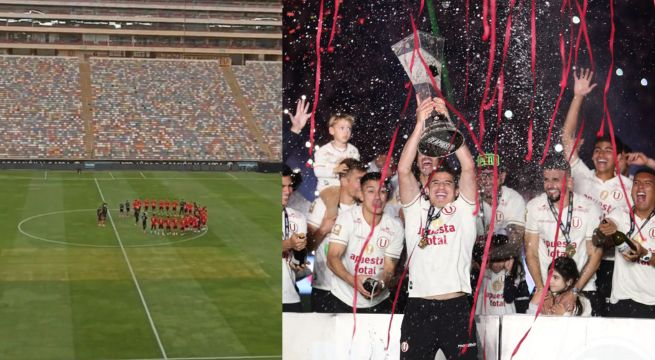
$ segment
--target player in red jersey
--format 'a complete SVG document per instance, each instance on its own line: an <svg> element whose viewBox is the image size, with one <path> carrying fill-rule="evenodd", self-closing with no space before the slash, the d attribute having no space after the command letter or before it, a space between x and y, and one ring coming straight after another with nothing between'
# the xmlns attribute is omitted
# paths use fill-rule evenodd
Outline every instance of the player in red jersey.
<svg viewBox="0 0 655 360"><path fill-rule="evenodd" d="M169 218L172 225L172 235L177 235L178 233L178 226L177 219L175 217Z"/></svg>
<svg viewBox="0 0 655 360"><path fill-rule="evenodd" d="M156 231L157 226L158 222L158 219L156 215L154 213L151 218L151 226L150 230L151 234L154 234Z"/></svg>
<svg viewBox="0 0 655 360"><path fill-rule="evenodd" d="M160 216L158 219L158 226L159 230L158 231L158 235L163 235L164 231L164 218Z"/></svg>
<svg viewBox="0 0 655 360"><path fill-rule="evenodd" d="M178 215L176 214L177 212L178 202L177 200L173 200L171 203L171 207L174 214L174 215Z"/></svg>

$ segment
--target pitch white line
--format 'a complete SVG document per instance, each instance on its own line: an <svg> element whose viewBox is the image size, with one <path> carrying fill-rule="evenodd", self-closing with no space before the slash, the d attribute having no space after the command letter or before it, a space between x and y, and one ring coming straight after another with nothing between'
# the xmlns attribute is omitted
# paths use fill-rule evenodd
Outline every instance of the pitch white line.
<svg viewBox="0 0 655 360"><path fill-rule="evenodd" d="M44 176L44 180L47 180L47 171L46 169Z"/></svg>
<svg viewBox="0 0 655 360"><path fill-rule="evenodd" d="M139 172L142 178L145 179L146 179L146 178L142 172Z"/></svg>
<svg viewBox="0 0 655 360"><path fill-rule="evenodd" d="M139 284L132 267L114 222L110 212L108 212L108 216L121 250L123 255L140 298L143 305L150 324L154 334L163 357L163 359L168 359L164 348L146 302ZM101 197L102 201L105 202L104 196L97 180L94 178L96 185Z"/></svg>
<svg viewBox="0 0 655 360"><path fill-rule="evenodd" d="M116 179L113 175L111 171L109 173L112 179L112 180L116 180Z"/></svg>
<svg viewBox="0 0 655 360"><path fill-rule="evenodd" d="M236 180L238 180L238 178L232 174L228 172L226 172L227 175Z"/></svg>

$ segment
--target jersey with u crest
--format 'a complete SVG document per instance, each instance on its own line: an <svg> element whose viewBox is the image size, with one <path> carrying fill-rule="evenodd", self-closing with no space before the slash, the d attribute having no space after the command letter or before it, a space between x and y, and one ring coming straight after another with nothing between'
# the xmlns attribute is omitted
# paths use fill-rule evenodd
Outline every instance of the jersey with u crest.
<svg viewBox="0 0 655 360"><path fill-rule="evenodd" d="M410 258L409 266L409 297L426 297L446 294L454 292L471 293L470 276L470 267L473 248L476 236L476 227L475 204L460 194L456 200L446 205L441 209L435 208L434 215L439 213L439 217L431 221L426 232L425 227L431 202L419 193L414 200L408 204L402 205L405 216L405 234L408 254ZM422 248L418 245L425 232L427 246Z"/></svg>

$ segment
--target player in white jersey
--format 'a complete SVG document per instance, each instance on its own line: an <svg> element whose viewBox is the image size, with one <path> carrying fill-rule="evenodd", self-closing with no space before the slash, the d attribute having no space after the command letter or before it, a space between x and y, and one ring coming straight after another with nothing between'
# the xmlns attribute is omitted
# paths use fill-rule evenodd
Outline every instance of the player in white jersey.
<svg viewBox="0 0 655 360"><path fill-rule="evenodd" d="M337 312L352 312L354 306L358 312L369 313L390 313L389 289L394 272L403 247L404 230L402 224L384 211L389 192L388 180L380 186L381 173L376 172L365 174L361 181L363 200L362 204L340 214L329 237L328 265L334 274L331 291ZM354 304L355 287L358 293L356 303Z"/></svg>
<svg viewBox="0 0 655 360"><path fill-rule="evenodd" d="M514 302L516 295L516 290L518 286L517 281L512 275L515 260L513 256L508 256L512 251L513 245L505 234L500 233L492 235L489 259L489 263L483 278L482 287L478 295L478 300L476 304L476 314L493 315L513 314L517 312Z"/></svg>
<svg viewBox="0 0 655 360"><path fill-rule="evenodd" d="M592 301L592 307L596 316L598 309L593 306L596 288L594 283L596 271L603 251L592 244L593 230L598 226L601 216L600 209L592 202L579 194L572 191L574 181L571 177L569 165L561 155L551 154L544 165L543 169L544 193L531 200L527 205L525 238L526 260L529 271L535 283L535 290L539 291L543 289L553 257L566 256L571 257L576 263L580 272L580 277L574 285L573 292L584 291L585 296ZM562 192L562 182L566 177L566 189ZM558 227L560 204L562 204L561 220Z"/></svg>
<svg viewBox="0 0 655 360"><path fill-rule="evenodd" d="M437 169L431 177L427 190L427 198L422 196L420 186L412 173L412 164L417 153L418 144L425 127L425 120L433 110L448 115L444 102L439 99L424 99L417 108L417 123L403 150L398 167L401 200L404 207L406 244L409 258L409 296L401 328L401 359L433 359L440 348L448 358L475 359L477 357L477 344L475 338L468 335L468 320L470 309L466 294L471 292L470 275L471 254L475 240L475 198L477 190L474 159L465 143L455 153L461 166L461 174L458 182L454 171L445 167ZM476 334L474 328L470 334Z"/></svg>
<svg viewBox="0 0 655 360"><path fill-rule="evenodd" d="M312 284L311 305L312 312L331 313L335 312L333 299L330 295L333 275L327 265L328 241L324 241L334 225L338 214L351 208L361 199L361 187L360 180L366 173L365 165L356 159L348 158L339 163L346 166L348 170L340 174L340 187L324 191L310 206L308 217L308 226L313 249L315 249L314 272Z"/></svg>
<svg viewBox="0 0 655 360"><path fill-rule="evenodd" d="M296 272L304 269L304 263L299 267L292 266L289 261L289 257L292 256L292 250L296 251L300 251L306 248L307 243L304 235L307 231L307 225L305 217L302 213L291 208L286 207L289 197L293 191L299 185L299 179L294 182L292 178L297 176L286 165L282 173L282 248L283 252L282 265L282 300L284 312L302 312L301 300L296 287Z"/></svg>
<svg viewBox="0 0 655 360"><path fill-rule="evenodd" d="M354 118L349 115L333 115L329 121L329 132L333 139L332 141L322 146L316 151L314 161L314 172L317 179L317 190L319 193L328 186L339 186L339 174L347 170L340 162L346 158L360 159L360 155L356 147L349 143L352 133L352 129L354 122Z"/></svg>
<svg viewBox="0 0 655 360"><path fill-rule="evenodd" d="M479 211L476 223L477 238L473 255L473 266L471 271L472 279L472 287L476 286L479 274L480 264L483 253L488 231L492 220L493 182L493 167L495 162L498 169L497 207L494 222L494 234L502 233L508 236L509 243L503 248L507 256L513 258L516 263L513 267L511 277L515 278L519 283L523 283L521 289L527 286L525 282L522 258L523 240L525 225L525 200L518 192L504 185L507 175L506 167L500 160L500 156L490 153L478 155L476 162L478 173L477 181L480 194ZM527 308L529 300L526 294L522 294L516 306L522 312Z"/></svg>
<svg viewBox="0 0 655 360"><path fill-rule="evenodd" d="M611 297L609 316L639 318L655 318L655 176L655 172L651 169L641 169L636 172L631 195L634 205L634 221L631 217L629 210L620 209L614 210L598 228L607 236L615 236L618 231L625 234L633 244L634 250L624 244L615 247L616 256Z"/></svg>
<svg viewBox="0 0 655 360"><path fill-rule="evenodd" d="M608 215L615 208L629 209L628 201L633 181L617 172L618 165L615 163L614 150L616 150L616 159L621 163L624 155L622 149L623 145L619 139L615 137L616 149L612 146L612 139L608 136L596 138L592 158L594 170L589 169L581 160L578 155L578 149L574 148L577 132L579 113L585 96L592 91L596 84L591 84L593 73L586 69L580 69L579 73L574 73L574 95L563 126L562 135L562 142L566 155L570 160L572 175L575 180L574 191L586 197L595 203L601 208L604 215ZM608 249L603 257L597 275L598 299L601 303L600 315L606 315L612 283L612 271L614 267L614 252Z"/></svg>
<svg viewBox="0 0 655 360"><path fill-rule="evenodd" d="M504 185L507 174L505 167L498 163L498 180L497 205L494 228L494 233L506 232L515 247L516 253L520 253L525 225L525 209L526 203L522 196L516 191ZM478 184L480 192L481 208L477 226L478 236L485 235L489 228L491 222L493 194L493 168L494 154L485 154L478 156L477 160L478 174ZM499 163L500 161L497 155L494 160Z"/></svg>

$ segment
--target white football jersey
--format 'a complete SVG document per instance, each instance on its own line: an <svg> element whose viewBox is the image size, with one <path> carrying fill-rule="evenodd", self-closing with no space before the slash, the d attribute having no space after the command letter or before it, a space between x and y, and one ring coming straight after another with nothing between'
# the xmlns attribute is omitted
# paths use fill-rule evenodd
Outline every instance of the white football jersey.
<svg viewBox="0 0 655 360"><path fill-rule="evenodd" d="M317 191L320 191L329 186L339 186L340 184L337 174L334 174L334 168L344 159L349 158L360 159L360 155L356 147L349 143L347 145L345 150L340 150L333 146L332 141L320 147L315 153L314 162L314 172L317 179Z"/></svg>
<svg viewBox="0 0 655 360"><path fill-rule="evenodd" d="M545 192L527 203L526 226L526 232L539 234L539 248L538 252L542 279L545 283L548 273L548 268L552 261L553 252L556 258L566 254L565 250L567 245L565 236L557 226L557 219L551 210ZM575 249L574 259L580 272L587 262L589 257L587 251L587 241L591 241L594 229L599 225L601 217L600 207L578 194L574 192L573 199L573 208L570 231L571 244ZM561 227L565 229L568 219L568 202L562 210ZM595 291L595 272L582 290L589 291ZM555 235L559 232L557 242L555 242ZM555 211L559 211L559 206L555 205Z"/></svg>
<svg viewBox="0 0 655 360"><path fill-rule="evenodd" d="M582 195L596 204L600 207L604 215L608 215L614 208L628 208L628 206L618 175L606 181L602 181L595 175L595 171L590 169L578 158L571 164L571 171L574 182L574 192ZM621 179L627 193L628 199L631 203L630 197L633 181L626 177L621 175Z"/></svg>
<svg viewBox="0 0 655 360"><path fill-rule="evenodd" d="M282 260L282 302L286 304L301 302L300 297L295 287L296 277L296 273L288 266L288 259L284 258ZM307 233L307 223L304 215L298 211L287 207L286 210L288 215L289 227L289 236L294 233ZM285 220L283 212L282 217L282 230L284 235Z"/></svg>
<svg viewBox="0 0 655 360"><path fill-rule="evenodd" d="M430 206L429 201L419 194L411 203L403 205L405 220L405 235L409 260L409 297L428 297L457 292L471 293L470 276L470 268L473 248L476 236L476 228L475 204L460 194L457 200L448 204L441 209L436 208L434 216L441 210L440 217L432 221L427 230L427 246L421 249L418 245L423 234Z"/></svg>
<svg viewBox="0 0 655 360"><path fill-rule="evenodd" d="M603 214L607 215L615 209L629 209L618 175L604 182L595 175L595 171L588 168L579 157L571 164L571 170L574 181L574 191L584 196L599 206ZM632 204L632 199L630 197L633 181L625 176L620 176L627 194L627 198ZM605 252L603 259L608 260L614 260L614 251Z"/></svg>
<svg viewBox="0 0 655 360"><path fill-rule="evenodd" d="M502 185L500 198L497 204L497 209L495 218L494 233L496 234L502 230L506 229L508 225L516 225L525 226L525 213L526 203L522 196L514 190ZM483 207L478 215L476 225L477 233L478 237L484 236L489 228L491 222L492 208L491 204L480 200L480 203ZM484 223L483 223L481 215L484 215Z"/></svg>
<svg viewBox="0 0 655 360"><path fill-rule="evenodd" d="M476 306L476 315L499 315L512 314L516 313L515 303L507 304L504 299L504 290L505 280L509 273L504 269L497 273L494 273L491 269L487 268L483 281L483 285L480 289Z"/></svg>
<svg viewBox="0 0 655 360"><path fill-rule="evenodd" d="M400 257L403 246L403 227L401 223L387 214L383 214L379 224L376 224L374 231L360 259L360 253L371 231L371 227L364 218L361 205L348 211L342 212L338 217L329 238L329 242L346 245L346 250L342 258L343 265L350 274L354 274L357 261L359 260L358 277L381 279L385 257L396 259ZM355 288L336 276L333 276L331 293L347 305L352 306ZM387 289L372 299L367 299L359 295L356 308L369 308L377 305L390 295Z"/></svg>
<svg viewBox="0 0 655 360"><path fill-rule="evenodd" d="M327 234L315 250L315 255L313 271L312 287L315 288L327 291L331 290L333 273L327 266L328 239L331 234ZM316 228L320 227L322 221L326 212L326 206L323 200L318 196L309 208L308 223ZM337 214L347 211L356 206L354 203L349 205L340 203Z"/></svg>
<svg viewBox="0 0 655 360"><path fill-rule="evenodd" d="M620 253L615 248L615 261L611 294L610 302L614 303L626 299L631 299L637 302L647 305L655 305L655 268L648 263L644 262L639 259L635 262L627 262ZM631 239L650 251L655 252L655 217L653 217L644 225L646 219L642 219L634 213L636 223L633 231L631 235ZM617 226L617 230L627 234L630 228L630 215L628 209L617 209L608 216Z"/></svg>

